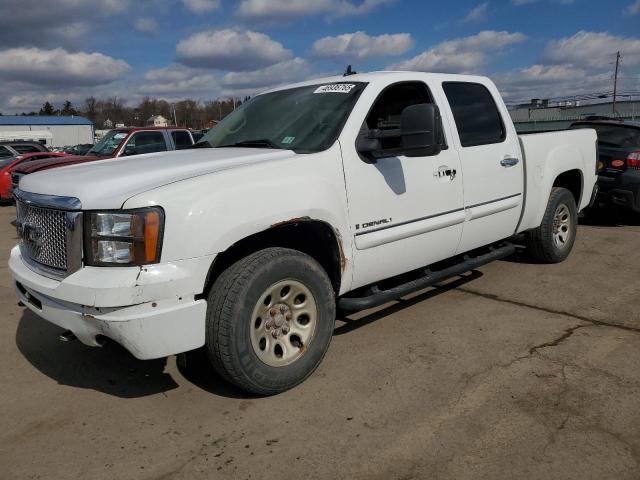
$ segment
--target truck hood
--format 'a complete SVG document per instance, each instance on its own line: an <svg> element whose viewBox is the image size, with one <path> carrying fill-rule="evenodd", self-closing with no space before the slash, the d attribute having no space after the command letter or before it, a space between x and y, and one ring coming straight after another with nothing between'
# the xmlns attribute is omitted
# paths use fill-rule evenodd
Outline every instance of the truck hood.
<svg viewBox="0 0 640 480"><path fill-rule="evenodd" d="M281 160L297 155L291 150L283 150L244 148L203 148L199 149L147 154L129 157L104 160L57 168L24 176L20 181L20 189L27 192L51 195L73 197L80 199L83 209L111 209L120 208L127 199L137 194L165 185L198 176L260 163Z"/></svg>

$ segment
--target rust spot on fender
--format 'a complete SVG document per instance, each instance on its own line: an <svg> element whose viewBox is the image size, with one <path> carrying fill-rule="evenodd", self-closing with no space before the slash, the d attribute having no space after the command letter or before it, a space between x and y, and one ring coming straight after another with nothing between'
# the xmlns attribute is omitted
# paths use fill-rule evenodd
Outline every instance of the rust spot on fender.
<svg viewBox="0 0 640 480"><path fill-rule="evenodd" d="M342 235L340 233L338 229L335 229L335 232L338 243L338 247L340 260L340 265L341 273L344 273L345 270L347 265L347 260L344 251Z"/></svg>
<svg viewBox="0 0 640 480"><path fill-rule="evenodd" d="M295 217L291 219L283 221L277 222L271 225L271 227L276 227L288 224L293 224L305 221L307 221L311 220L311 218L307 216L303 216L305 217Z"/></svg>

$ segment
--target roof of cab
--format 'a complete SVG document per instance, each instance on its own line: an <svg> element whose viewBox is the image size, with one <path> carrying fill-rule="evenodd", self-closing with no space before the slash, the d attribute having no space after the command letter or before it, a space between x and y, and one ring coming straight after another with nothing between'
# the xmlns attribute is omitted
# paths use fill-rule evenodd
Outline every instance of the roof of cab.
<svg viewBox="0 0 640 480"><path fill-rule="evenodd" d="M292 88L331 83L340 83L359 82L372 83L380 81L388 82L391 81L400 81L413 79L426 78L437 81L475 81L486 80L487 77L472 75L420 72L418 71L376 71L365 73L357 73L346 76L340 75L311 79L292 84L285 84L274 87L260 93L265 93Z"/></svg>

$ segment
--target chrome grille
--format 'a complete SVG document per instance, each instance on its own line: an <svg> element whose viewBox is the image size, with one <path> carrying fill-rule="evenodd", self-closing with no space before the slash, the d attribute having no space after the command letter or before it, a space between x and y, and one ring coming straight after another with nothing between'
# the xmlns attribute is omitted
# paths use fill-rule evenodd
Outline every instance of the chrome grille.
<svg viewBox="0 0 640 480"><path fill-rule="evenodd" d="M63 273L67 270L67 213L63 211L36 206L16 201L18 233L21 239L21 249L22 255L39 264L51 268L59 270Z"/></svg>

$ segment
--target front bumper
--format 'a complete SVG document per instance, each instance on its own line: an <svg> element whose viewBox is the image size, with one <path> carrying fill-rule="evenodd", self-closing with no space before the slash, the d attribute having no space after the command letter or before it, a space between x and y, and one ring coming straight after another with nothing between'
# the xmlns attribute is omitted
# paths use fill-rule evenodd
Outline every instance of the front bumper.
<svg viewBox="0 0 640 480"><path fill-rule="evenodd" d="M177 262L143 267L86 267L60 281L42 276L30 269L22 260L19 248L15 247L10 254L9 267L15 282L16 293L20 300L37 315L64 329L72 331L80 341L89 346L100 346L100 336L115 340L139 359L159 358L195 349L204 345L205 335L206 301L196 297L202 291L208 270L214 257L204 257Z"/></svg>

